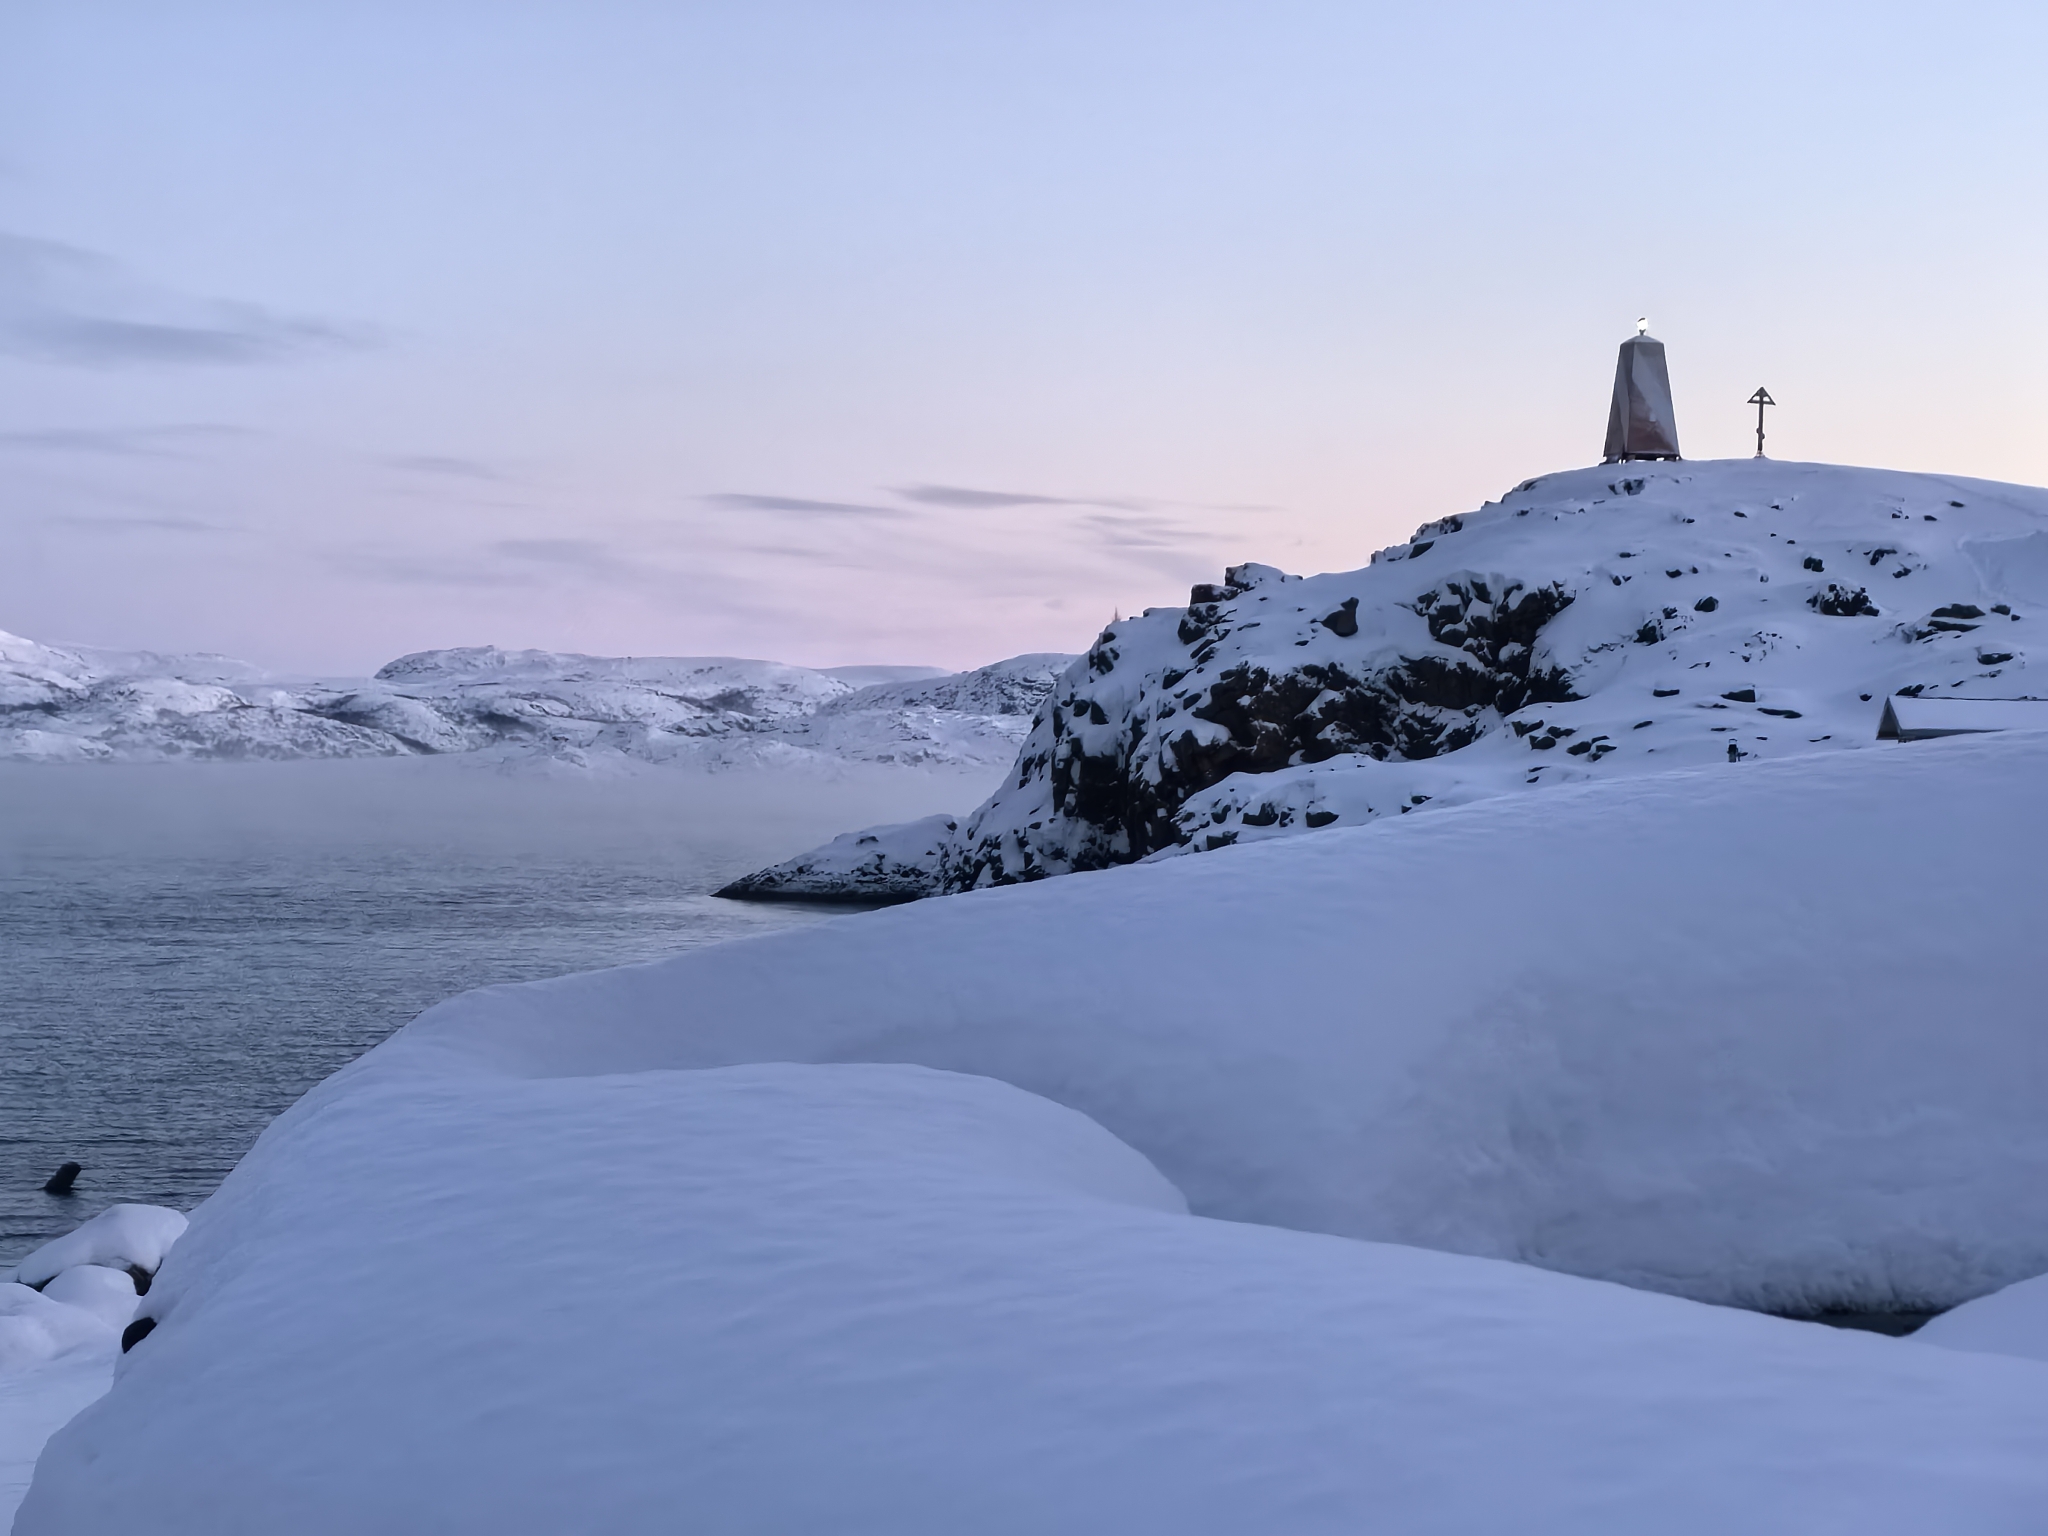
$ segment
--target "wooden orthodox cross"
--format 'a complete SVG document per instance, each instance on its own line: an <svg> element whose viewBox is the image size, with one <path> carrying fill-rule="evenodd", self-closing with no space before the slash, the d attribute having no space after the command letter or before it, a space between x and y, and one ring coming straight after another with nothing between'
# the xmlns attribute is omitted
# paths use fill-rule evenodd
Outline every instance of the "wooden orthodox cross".
<svg viewBox="0 0 2048 1536"><path fill-rule="evenodd" d="M1765 407L1775 405L1775 401L1769 395L1766 389L1760 387L1747 403L1756 405L1758 409L1758 422L1756 430L1757 442L1756 457L1764 457L1765 423Z"/></svg>

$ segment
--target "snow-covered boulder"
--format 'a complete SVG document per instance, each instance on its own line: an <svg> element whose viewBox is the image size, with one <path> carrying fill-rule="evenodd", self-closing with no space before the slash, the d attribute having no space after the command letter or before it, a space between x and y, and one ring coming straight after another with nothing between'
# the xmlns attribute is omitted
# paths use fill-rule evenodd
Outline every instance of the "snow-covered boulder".
<svg viewBox="0 0 2048 1536"><path fill-rule="evenodd" d="M1871 745L1888 694L2012 697L2048 693L2048 679L2030 679L2028 635L2048 618L2048 492L1975 480L1820 465L1743 461L1608 466L1541 477L1475 512L1435 520L1361 570L1298 579L1258 564L1233 567L1222 583L1197 587L1187 608L1152 609L1109 628L1064 676L1024 744L1015 773L963 826L944 862L942 885L954 891L1124 863L1162 852L1196 852L1554 784Z"/></svg>
<svg viewBox="0 0 2048 1536"><path fill-rule="evenodd" d="M62 1270L42 1287L41 1293L47 1300L83 1310L118 1335L133 1318L141 1300L134 1279L129 1269L97 1264L79 1264Z"/></svg>
<svg viewBox="0 0 2048 1536"><path fill-rule="evenodd" d="M63 1271L79 1265L106 1266L139 1273L145 1281L158 1270L171 1247L186 1230L187 1216L171 1208L139 1204L114 1204L70 1231L32 1251L1 1278L41 1288Z"/></svg>
<svg viewBox="0 0 2048 1536"><path fill-rule="evenodd" d="M17 1536L710 1531L906 1536L1067 1532L1658 1532L1668 1536L2030 1531L2048 1500L2048 1368L1814 1328L1493 1262L1191 1216L1153 1165L1078 1114L989 1079L880 1065L765 1066L593 1076L489 1070L414 1080L369 1075L278 1122L197 1216L149 1304L160 1325L123 1358L113 1390L51 1439L14 1528Z"/></svg>
<svg viewBox="0 0 2048 1536"><path fill-rule="evenodd" d="M173 1209L122 1203L107 1208L68 1233L45 1244L0 1275L0 1373L24 1370L78 1351L111 1353L168 1251L186 1229L187 1217Z"/></svg>

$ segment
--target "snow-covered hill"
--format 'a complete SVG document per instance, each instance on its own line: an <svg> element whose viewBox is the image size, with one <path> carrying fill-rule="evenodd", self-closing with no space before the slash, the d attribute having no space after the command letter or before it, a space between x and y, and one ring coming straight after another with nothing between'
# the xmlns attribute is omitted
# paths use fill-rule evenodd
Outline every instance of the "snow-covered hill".
<svg viewBox="0 0 2048 1536"><path fill-rule="evenodd" d="M292 759L482 752L589 764L610 759L719 765L816 757L933 766L999 763L1012 758L1052 680L1073 658L1034 654L959 675L912 667L820 670L734 658L614 658L470 647L405 655L361 682L299 682L272 678L229 658L58 649L0 633L0 758L68 761L177 758Z"/></svg>
<svg viewBox="0 0 2048 1536"><path fill-rule="evenodd" d="M1004 786L926 858L924 829L871 829L862 855L884 851L905 891L920 868L928 890L960 890L1215 848L1566 783L1873 746L1885 698L1893 693L2006 698L2048 694L2029 669L2030 634L2048 620L2048 491L1976 480L1762 460L1603 466L1534 479L1477 511L1432 522L1361 570L1299 578L1259 564L1236 567L1181 609L1154 609L1105 631L1060 680ZM791 890L836 888L849 877L837 844L763 874Z"/></svg>

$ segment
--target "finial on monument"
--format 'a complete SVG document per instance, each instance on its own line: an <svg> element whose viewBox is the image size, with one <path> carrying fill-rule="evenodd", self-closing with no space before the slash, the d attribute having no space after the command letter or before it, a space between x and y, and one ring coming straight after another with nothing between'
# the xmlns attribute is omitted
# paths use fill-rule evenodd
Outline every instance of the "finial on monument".
<svg viewBox="0 0 2048 1536"><path fill-rule="evenodd" d="M1638 319L1638 334L1620 345L1603 462L1634 460L1675 460L1680 458L1664 345L1647 334L1647 317Z"/></svg>
<svg viewBox="0 0 2048 1536"><path fill-rule="evenodd" d="M1757 442L1756 459L1765 457L1764 449L1765 433L1765 407L1774 406L1776 402L1771 398L1765 388L1760 387L1746 403L1757 405L1758 415L1756 431Z"/></svg>

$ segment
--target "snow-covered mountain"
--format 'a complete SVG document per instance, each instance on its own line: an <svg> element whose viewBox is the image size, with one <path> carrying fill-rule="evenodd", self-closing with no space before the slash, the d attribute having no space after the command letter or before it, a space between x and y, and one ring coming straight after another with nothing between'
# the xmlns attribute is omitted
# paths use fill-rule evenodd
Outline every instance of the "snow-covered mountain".
<svg viewBox="0 0 2048 1536"><path fill-rule="evenodd" d="M587 763L616 759L712 766L813 756L915 765L1004 763L1013 757L1040 701L1072 657L1032 654L959 675L918 667L855 667L827 671L735 658L609 658L473 646L401 656L367 680L307 682L276 679L228 658L60 649L0 633L0 758L54 760L202 758L285 759L481 752Z"/></svg>
<svg viewBox="0 0 2048 1536"><path fill-rule="evenodd" d="M838 892L882 859L898 892L960 890L1221 847L1572 782L1873 746L1888 695L2016 698L2048 694L2048 677L2030 678L2028 637L2048 613L2048 491L1980 480L1745 459L1594 467L1531 480L1475 512L1434 520L1360 570L1302 578L1250 563L1194 590L1187 608L1153 609L1109 629L1061 678L1002 787L931 852L930 828L872 829L753 878L781 894Z"/></svg>

